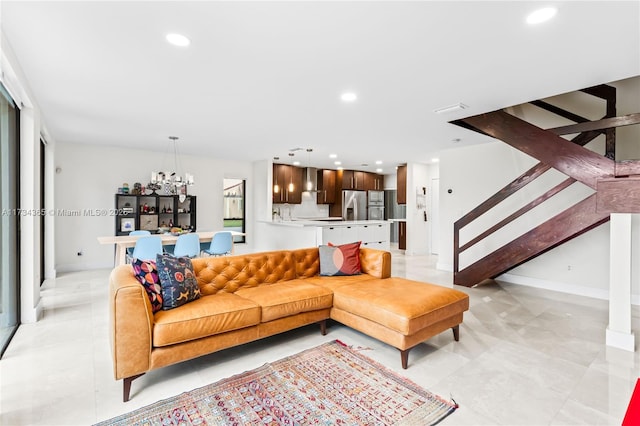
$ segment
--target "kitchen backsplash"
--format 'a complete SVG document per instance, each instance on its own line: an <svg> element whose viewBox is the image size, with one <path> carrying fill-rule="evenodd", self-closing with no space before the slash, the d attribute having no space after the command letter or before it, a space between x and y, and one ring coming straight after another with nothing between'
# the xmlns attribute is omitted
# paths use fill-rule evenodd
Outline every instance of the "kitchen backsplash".
<svg viewBox="0 0 640 426"><path fill-rule="evenodd" d="M329 217L329 205L318 205L316 202L316 193L304 192L302 194L302 200L301 204L273 204L273 208L279 212L281 218L284 220L299 218L316 218Z"/></svg>

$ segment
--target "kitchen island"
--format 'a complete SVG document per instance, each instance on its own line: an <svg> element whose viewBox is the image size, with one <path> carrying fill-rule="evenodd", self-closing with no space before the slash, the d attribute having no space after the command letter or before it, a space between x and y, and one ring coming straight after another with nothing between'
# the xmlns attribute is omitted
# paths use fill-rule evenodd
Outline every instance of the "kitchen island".
<svg viewBox="0 0 640 426"><path fill-rule="evenodd" d="M338 245L357 241L361 241L361 247L389 250L390 246L390 229L388 221L380 220L358 220L350 221L317 219L315 220L262 221L259 226L264 231L262 241L268 241L267 250L274 250L293 249L307 247L315 247L329 243Z"/></svg>

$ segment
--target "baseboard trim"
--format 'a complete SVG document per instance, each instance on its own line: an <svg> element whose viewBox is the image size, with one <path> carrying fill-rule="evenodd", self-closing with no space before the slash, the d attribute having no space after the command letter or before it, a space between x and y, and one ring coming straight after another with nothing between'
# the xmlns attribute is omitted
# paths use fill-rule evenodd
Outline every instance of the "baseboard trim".
<svg viewBox="0 0 640 426"><path fill-rule="evenodd" d="M113 262L107 262L109 263L101 262L96 262L94 263L72 264L67 264L57 265L56 271L57 273L78 272L89 270L106 269L113 269L114 267Z"/></svg>
<svg viewBox="0 0 640 426"><path fill-rule="evenodd" d="M496 278L496 280L514 284L555 291L604 300L609 300L609 289L587 287L583 286L528 277L513 274L505 273ZM631 294L631 304L636 305L640 305L640 294Z"/></svg>
<svg viewBox="0 0 640 426"><path fill-rule="evenodd" d="M44 315L44 310L43 306L42 299L40 299L36 306L33 309L27 310L21 307L21 311L20 318L21 323L34 323L42 319Z"/></svg>
<svg viewBox="0 0 640 426"><path fill-rule="evenodd" d="M606 332L606 345L631 352L635 352L635 336L633 332L629 333L626 333L610 329L611 328L607 327Z"/></svg>
<svg viewBox="0 0 640 426"><path fill-rule="evenodd" d="M436 269L445 271L449 272L453 272L453 266L452 264L436 262Z"/></svg>

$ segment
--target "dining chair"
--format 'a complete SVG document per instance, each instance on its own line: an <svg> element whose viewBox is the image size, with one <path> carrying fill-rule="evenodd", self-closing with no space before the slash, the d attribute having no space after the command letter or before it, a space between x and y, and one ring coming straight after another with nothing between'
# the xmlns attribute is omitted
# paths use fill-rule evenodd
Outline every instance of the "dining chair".
<svg viewBox="0 0 640 426"><path fill-rule="evenodd" d="M162 254L163 250L162 245L162 241L160 237L156 235L154 236L143 236L137 240L132 254L132 258L144 260L151 260L155 261L157 254Z"/></svg>
<svg viewBox="0 0 640 426"><path fill-rule="evenodd" d="M199 235L196 233L188 233L180 235L176 241L175 247L173 251L173 255L177 257L187 257L191 258L196 257L200 254L200 246Z"/></svg>
<svg viewBox="0 0 640 426"><path fill-rule="evenodd" d="M136 231L132 231L127 235L132 236L138 236L143 235L147 236L151 235L150 231L146 230L134 230ZM127 246L126 251L127 262L129 262L132 257L134 249L134 247L128 247Z"/></svg>
<svg viewBox="0 0 640 426"><path fill-rule="evenodd" d="M208 254L212 256L220 256L224 255L231 254L233 249L233 238L231 232L218 232L213 235L209 248L203 250L203 252Z"/></svg>

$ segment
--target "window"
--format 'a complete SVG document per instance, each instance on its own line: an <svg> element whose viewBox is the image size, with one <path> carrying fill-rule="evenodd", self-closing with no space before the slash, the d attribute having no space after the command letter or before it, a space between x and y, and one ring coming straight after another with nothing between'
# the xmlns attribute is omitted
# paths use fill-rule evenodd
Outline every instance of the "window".
<svg viewBox="0 0 640 426"><path fill-rule="evenodd" d="M18 237L19 221L19 121L19 111L4 88L0 85L0 206L2 214L0 218L1 223L0 232L0 358L19 325L19 241Z"/></svg>
<svg viewBox="0 0 640 426"><path fill-rule="evenodd" d="M234 231L245 233L245 188L246 184L245 180L237 179L224 179L224 189L223 198L224 212L223 217L225 230ZM242 243L246 242L245 236L234 236L234 243Z"/></svg>

